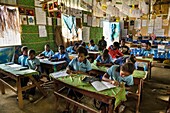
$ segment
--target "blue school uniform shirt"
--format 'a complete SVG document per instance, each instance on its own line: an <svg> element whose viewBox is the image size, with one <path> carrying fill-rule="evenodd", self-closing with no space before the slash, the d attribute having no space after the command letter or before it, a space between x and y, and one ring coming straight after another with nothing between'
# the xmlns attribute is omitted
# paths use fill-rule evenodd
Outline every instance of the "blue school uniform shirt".
<svg viewBox="0 0 170 113"><path fill-rule="evenodd" d="M52 56L52 59L57 59L55 58L60 59L65 59L68 64L70 61L69 56L67 52L65 52L62 54L59 52L57 53Z"/></svg>
<svg viewBox="0 0 170 113"><path fill-rule="evenodd" d="M36 67L39 66L40 66L40 62L39 59L35 58L33 59L27 59L27 63L29 68L35 70Z"/></svg>
<svg viewBox="0 0 170 113"><path fill-rule="evenodd" d="M96 45L92 46L91 47L90 45L89 50L94 51L98 51L98 46Z"/></svg>
<svg viewBox="0 0 170 113"><path fill-rule="evenodd" d="M40 54L44 54L44 56L49 57L50 57L55 54L54 53L51 49L50 51L44 51Z"/></svg>
<svg viewBox="0 0 170 113"><path fill-rule="evenodd" d="M131 75L125 77L121 77L120 74L121 73L116 71L116 69L120 66L118 65L114 65L110 67L107 71L107 74L111 77L109 79L118 81L119 82L123 82L127 85L130 86L134 84L133 80L133 76Z"/></svg>
<svg viewBox="0 0 170 113"><path fill-rule="evenodd" d="M66 51L69 53L75 53L77 52L73 49L74 47L75 46L70 46L66 48Z"/></svg>
<svg viewBox="0 0 170 113"><path fill-rule="evenodd" d="M85 61L81 62L78 61L78 58L75 58L71 60L69 64L70 69L76 71L88 72L88 71L92 70L91 64L88 59L85 59Z"/></svg>
<svg viewBox="0 0 170 113"><path fill-rule="evenodd" d="M113 62L113 60L111 56L109 54L109 57L105 60L103 60L101 55L99 55L96 59L96 61L104 64L111 63Z"/></svg>
<svg viewBox="0 0 170 113"><path fill-rule="evenodd" d="M144 49L142 52L142 55L145 56L149 56L149 54L154 54L154 50L152 49L148 50Z"/></svg>
<svg viewBox="0 0 170 113"><path fill-rule="evenodd" d="M27 60L28 56L22 55L20 56L19 56L18 60L18 64L19 64L25 67L27 66Z"/></svg>

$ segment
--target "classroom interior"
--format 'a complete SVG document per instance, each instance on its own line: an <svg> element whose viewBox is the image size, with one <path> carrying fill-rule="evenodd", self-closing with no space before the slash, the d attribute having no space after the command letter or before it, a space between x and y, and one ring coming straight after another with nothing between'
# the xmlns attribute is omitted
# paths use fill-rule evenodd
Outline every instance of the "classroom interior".
<svg viewBox="0 0 170 113"><path fill-rule="evenodd" d="M169 76L170 66L170 0L0 0L0 113L170 113L170 80Z"/></svg>

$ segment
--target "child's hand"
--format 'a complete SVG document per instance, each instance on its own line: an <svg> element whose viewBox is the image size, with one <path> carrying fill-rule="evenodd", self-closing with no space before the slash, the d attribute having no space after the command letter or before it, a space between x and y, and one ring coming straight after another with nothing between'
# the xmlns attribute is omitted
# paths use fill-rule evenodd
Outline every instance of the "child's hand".
<svg viewBox="0 0 170 113"><path fill-rule="evenodd" d="M118 81L114 81L114 80L110 82L112 84L116 86L119 86L119 82Z"/></svg>
<svg viewBox="0 0 170 113"><path fill-rule="evenodd" d="M70 70L66 70L67 75L68 74L71 74L73 72Z"/></svg>

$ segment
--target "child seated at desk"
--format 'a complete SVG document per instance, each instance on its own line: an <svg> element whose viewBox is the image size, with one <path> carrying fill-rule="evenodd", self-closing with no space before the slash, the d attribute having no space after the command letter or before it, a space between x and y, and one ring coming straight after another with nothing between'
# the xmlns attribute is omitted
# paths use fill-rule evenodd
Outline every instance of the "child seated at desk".
<svg viewBox="0 0 170 113"><path fill-rule="evenodd" d="M78 57L71 60L67 68L66 67L66 72L69 74L73 73L76 74L86 74L90 72L92 70L91 65L88 59L86 59L86 57L88 54L87 50L83 47L81 46L77 49Z"/></svg>
<svg viewBox="0 0 170 113"><path fill-rule="evenodd" d="M88 48L88 47L85 42L82 42L80 46L82 46L86 48L87 50Z"/></svg>
<svg viewBox="0 0 170 113"><path fill-rule="evenodd" d="M35 56L35 50L29 50L28 52L28 56L27 63L29 68L34 70L39 71L40 65L40 63L39 58L38 60ZM35 94L36 87L35 87L31 89L30 88L29 95L30 93L29 98L29 100L32 102L34 100L33 97ZM40 76L38 75L32 75L35 79L36 80L38 81L40 78Z"/></svg>
<svg viewBox="0 0 170 113"><path fill-rule="evenodd" d="M40 54L38 56L41 58L48 58L52 56L53 54L54 56L54 52L50 49L50 45L46 44L44 47L45 50Z"/></svg>
<svg viewBox="0 0 170 113"><path fill-rule="evenodd" d="M152 58L154 54L154 50L152 49L151 44L152 43L148 42L146 43L146 47L142 52L142 57L145 58ZM145 72L146 70L147 72L148 68L147 63L143 62L136 62L135 65L136 69L138 69L138 67L143 67Z"/></svg>
<svg viewBox="0 0 170 113"><path fill-rule="evenodd" d="M98 47L94 42L93 40L90 40L90 44L89 49L91 51L98 51Z"/></svg>
<svg viewBox="0 0 170 113"><path fill-rule="evenodd" d="M118 42L114 42L113 45L109 46L108 51L109 49L109 53L113 59L120 57L124 56L123 55L123 54L119 49L119 43Z"/></svg>
<svg viewBox="0 0 170 113"><path fill-rule="evenodd" d="M51 61L62 61L65 60L68 64L70 61L67 51L66 53L65 51L65 47L62 45L60 45L59 48L59 52L58 52L51 57Z"/></svg>
<svg viewBox="0 0 170 113"><path fill-rule="evenodd" d="M96 59L97 63L97 66L105 66L109 67L113 65L113 61L112 57L107 53L110 52L106 49L104 49L103 54L98 56Z"/></svg>
<svg viewBox="0 0 170 113"><path fill-rule="evenodd" d="M78 46L79 48L79 43L75 43L74 46L70 46L66 48L66 52L73 54L75 54L77 50Z"/></svg>
<svg viewBox="0 0 170 113"><path fill-rule="evenodd" d="M23 46L21 49L22 54L23 55L19 56L18 60L18 64L23 65L21 66L27 67L26 61L28 57L28 53L27 55L28 51L28 47L27 46Z"/></svg>

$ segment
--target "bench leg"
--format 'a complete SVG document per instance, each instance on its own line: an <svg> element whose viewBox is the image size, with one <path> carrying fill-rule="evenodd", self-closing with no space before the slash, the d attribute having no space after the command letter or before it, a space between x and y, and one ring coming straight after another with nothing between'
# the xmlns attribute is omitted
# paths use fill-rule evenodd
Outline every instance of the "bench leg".
<svg viewBox="0 0 170 113"><path fill-rule="evenodd" d="M21 81L19 77L18 76L17 82L17 86L18 100L19 108L22 109L23 107L23 98L22 94Z"/></svg>
<svg viewBox="0 0 170 113"><path fill-rule="evenodd" d="M1 93L4 94L5 94L5 86L0 79L0 83Z"/></svg>

